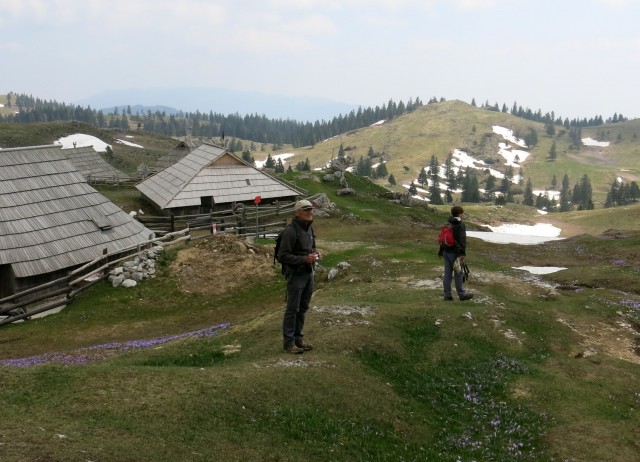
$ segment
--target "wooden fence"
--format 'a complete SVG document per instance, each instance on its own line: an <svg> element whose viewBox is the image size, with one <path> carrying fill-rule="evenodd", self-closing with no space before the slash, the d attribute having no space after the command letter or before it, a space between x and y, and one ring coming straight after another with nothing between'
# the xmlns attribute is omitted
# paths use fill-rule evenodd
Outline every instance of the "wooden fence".
<svg viewBox="0 0 640 462"><path fill-rule="evenodd" d="M272 204L274 205L255 206L239 205L233 210L228 210L195 215L146 216L137 214L136 218L149 229L160 235L174 232L179 229L189 229L194 230L209 229L212 234L216 232L240 234L253 234L257 237L266 233L270 225L265 223L278 217L291 216L293 212L294 203Z"/></svg>
<svg viewBox="0 0 640 462"><path fill-rule="evenodd" d="M119 251L117 254L109 254L101 256L70 272L64 277L11 295L0 299L0 326L29 318L38 314L71 304L75 296L94 285L108 278L110 270L125 260L130 260L145 252L154 245L170 246L199 239L210 238L217 234L242 234L266 237L273 235L285 227L287 220L266 223L265 219L275 214L269 212L261 215L253 225L242 226L227 224L217 216L217 221L210 222L199 216L189 217L188 226L179 231L167 232L160 237L150 240L144 244ZM221 224L220 229L213 228L212 223Z"/></svg>

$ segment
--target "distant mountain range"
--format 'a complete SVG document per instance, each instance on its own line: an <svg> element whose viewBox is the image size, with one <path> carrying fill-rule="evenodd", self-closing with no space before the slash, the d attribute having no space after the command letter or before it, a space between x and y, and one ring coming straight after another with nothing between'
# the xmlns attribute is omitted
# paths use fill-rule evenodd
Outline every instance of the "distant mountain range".
<svg viewBox="0 0 640 462"><path fill-rule="evenodd" d="M330 120L341 114L347 114L358 106L319 98L275 95L218 88L142 88L136 89L106 91L86 99L75 101L75 104L111 113L116 106L120 111L130 105L133 112L162 111L171 114L179 111L192 112L199 111L206 114L210 112L228 115L237 113L243 116L249 114L263 115L271 119L289 119L302 122L324 120Z"/></svg>

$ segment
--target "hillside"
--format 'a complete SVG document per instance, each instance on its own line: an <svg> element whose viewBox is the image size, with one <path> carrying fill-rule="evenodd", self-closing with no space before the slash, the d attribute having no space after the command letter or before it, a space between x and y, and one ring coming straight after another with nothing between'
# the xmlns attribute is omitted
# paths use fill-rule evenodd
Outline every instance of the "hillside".
<svg viewBox="0 0 640 462"><path fill-rule="evenodd" d="M527 157L514 166L513 173L523 177L519 185L512 185L516 200L521 200L525 182L530 178L535 191L558 190L563 177L567 174L571 189L585 174L590 179L595 207L602 207L613 180L620 177L626 183L639 180L640 176L637 159L640 155L640 142L637 135L640 130L640 119L581 129L581 138L596 140L609 146L593 146L585 143L578 149L572 147L571 130L556 126L554 136L547 135L545 125L505 113L475 107L460 101L446 101L422 106L411 112L387 121L380 121L372 126L348 132L311 146L295 149L285 145L280 151L253 151L252 156L258 161L264 161L267 155L295 154L285 160L285 164L295 165L308 159L314 168L324 166L332 157L336 157L342 145L346 155L357 161L368 156L370 149L375 153L371 163L385 161L388 172L394 175L397 185L391 188L402 192L412 181L416 182L421 169L428 166L433 155L442 164L450 153L464 153L464 163L473 160L475 172L479 175L480 188L490 169L494 176L505 174L507 167L505 156L500 153L501 145L524 151ZM53 123L49 124L0 124L0 147L23 146L27 143L50 143L58 137L80 131L99 137L114 147L114 166L130 174L134 173L140 163L150 164L174 147L170 138L158 136L142 131L99 130L84 124ZM534 130L538 142L532 147L523 148L507 141L500 131L511 131L516 138L525 138ZM144 149L136 149L112 143L116 137L125 135L139 138ZM557 157L553 162L548 158L553 142L556 146ZM245 150L252 144L251 140L235 140L243 143ZM0 114L13 110L8 107L1 107ZM551 184L554 175L557 183L555 187ZM380 184L385 184L386 180L376 180ZM257 143L263 150L266 145Z"/></svg>
<svg viewBox="0 0 640 462"><path fill-rule="evenodd" d="M396 178L398 185L407 184L416 179L422 167L428 167L431 156L436 156L441 164L454 149L460 149L487 163L487 167L505 172L504 158L498 155L498 144L506 140L492 130L493 126L505 127L513 131L515 137L522 138L533 128L538 133L538 145L526 151L531 153L522 164L521 172L525 180L530 177L534 188L540 190L551 189L551 180L555 174L559 183L565 174L569 176L571 187L585 174L590 177L595 201L601 206L613 180L621 176L625 182L636 181L640 178L638 163L640 156L640 119L593 128L583 128L582 137L611 142L607 148L584 146L579 150L571 150L568 131L558 128L555 137L546 136L544 125L507 114L478 108L457 100L425 105L410 113L387 122L343 134L312 146L296 150L284 149L271 155L293 151L296 155L288 160L294 164L308 158L313 166L321 166L337 155L341 144L347 150L345 154L357 161L361 157L366 158L370 147L377 153L384 153L388 171ZM556 161L550 162L547 156L554 140L558 154ZM256 158L263 158L256 153Z"/></svg>
<svg viewBox="0 0 640 462"><path fill-rule="evenodd" d="M138 166L142 163L148 166L153 166L159 158L165 155L177 146L178 140L142 131L130 131L99 129L87 124L75 122L52 122L48 123L19 124L0 123L0 149L5 148L30 146L51 144L62 138L77 134L91 135L97 138L112 147L113 157L106 160L116 168L128 174L135 174ZM136 147L121 142L118 140L125 140L142 147Z"/></svg>

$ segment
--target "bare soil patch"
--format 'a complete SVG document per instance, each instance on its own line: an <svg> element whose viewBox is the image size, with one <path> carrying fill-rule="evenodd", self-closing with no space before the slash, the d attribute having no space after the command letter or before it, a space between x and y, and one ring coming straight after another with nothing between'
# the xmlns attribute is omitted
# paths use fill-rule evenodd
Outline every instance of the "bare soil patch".
<svg viewBox="0 0 640 462"><path fill-rule="evenodd" d="M273 247L257 244L249 239L232 235L218 235L195 242L188 247L179 251L175 259L168 269L178 282L181 290L185 292L216 296L222 295L237 289L251 285L266 278L275 277L277 273L273 261Z"/></svg>

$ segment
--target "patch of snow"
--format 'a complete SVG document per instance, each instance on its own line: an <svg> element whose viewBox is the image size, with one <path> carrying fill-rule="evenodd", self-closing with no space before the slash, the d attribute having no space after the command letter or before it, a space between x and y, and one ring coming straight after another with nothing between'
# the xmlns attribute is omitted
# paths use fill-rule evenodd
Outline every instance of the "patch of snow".
<svg viewBox="0 0 640 462"><path fill-rule="evenodd" d="M538 223L534 225L508 224L497 226L498 227L486 226L495 233L504 233L536 236L545 237L556 237L560 235L561 229L550 224L542 223Z"/></svg>
<svg viewBox="0 0 640 462"><path fill-rule="evenodd" d="M96 152L106 152L107 147L112 147L98 138L90 135L82 134L74 134L66 137L61 138L54 142L54 144L61 144L63 149L71 149L75 147L81 147L92 146Z"/></svg>
<svg viewBox="0 0 640 462"><path fill-rule="evenodd" d="M122 144L133 147L142 148L143 148L143 146L126 141L127 140L116 139L116 142Z"/></svg>
<svg viewBox="0 0 640 462"><path fill-rule="evenodd" d="M0 108L1 108L5 107L3 103L2 105L0 102Z"/></svg>
<svg viewBox="0 0 640 462"><path fill-rule="evenodd" d="M559 200L560 196L560 191L552 190L533 190L532 192L534 196L537 196L542 195L542 197L545 197L551 200L556 199L554 200Z"/></svg>
<svg viewBox="0 0 640 462"><path fill-rule="evenodd" d="M279 154L271 156L275 163L276 162L277 162L279 158L281 160L283 164L285 164L287 159L294 156L296 154L294 153L282 153L284 154ZM256 160L254 165L258 168L263 168L264 165L266 161L266 157L265 160L261 161Z"/></svg>
<svg viewBox="0 0 640 462"><path fill-rule="evenodd" d="M524 266L519 267L512 267L515 269L526 271L530 273L539 275L555 273L556 272L567 269L568 268L562 267L546 267Z"/></svg>
<svg viewBox="0 0 640 462"><path fill-rule="evenodd" d="M544 215L548 214L549 213L545 210L543 210L537 209L537 211L539 214Z"/></svg>
<svg viewBox="0 0 640 462"><path fill-rule="evenodd" d="M487 242L502 244L534 245L550 241L563 240L559 236L561 229L549 224L539 223L533 226L516 224L507 224L496 227L486 226L494 232L467 231L467 236L481 239Z"/></svg>
<svg viewBox="0 0 640 462"><path fill-rule="evenodd" d="M386 120L381 120L379 121L378 121L370 125L371 127L380 125L386 122Z"/></svg>
<svg viewBox="0 0 640 462"><path fill-rule="evenodd" d="M499 149L498 154L505 158L506 161L505 164L514 167L520 167L520 163L526 160L529 155L528 151L515 150L510 146L505 143L499 143ZM517 162L515 161L517 157Z"/></svg>
<svg viewBox="0 0 640 462"><path fill-rule="evenodd" d="M521 147L526 148L527 146L524 140L518 138L514 136L512 130L504 127L498 126L493 126L492 128L494 133L501 135L504 139L513 143Z"/></svg>
<svg viewBox="0 0 640 462"><path fill-rule="evenodd" d="M610 143L611 142L602 142L588 138L584 138L580 141L582 141L583 145L588 146L604 147L608 147Z"/></svg>

